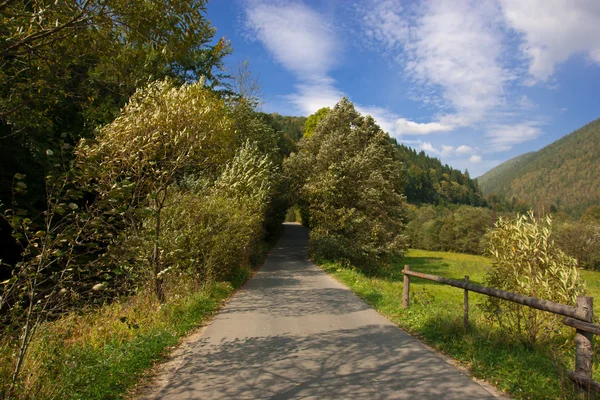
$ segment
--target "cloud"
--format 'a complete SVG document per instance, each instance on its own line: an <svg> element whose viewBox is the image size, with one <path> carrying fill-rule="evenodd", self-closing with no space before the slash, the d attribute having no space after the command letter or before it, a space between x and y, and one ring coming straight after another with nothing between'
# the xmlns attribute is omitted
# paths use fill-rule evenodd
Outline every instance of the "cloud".
<svg viewBox="0 0 600 400"><path fill-rule="evenodd" d="M456 149L456 153L462 155L466 155L471 154L474 150L469 146L465 145L461 145Z"/></svg>
<svg viewBox="0 0 600 400"><path fill-rule="evenodd" d="M470 162L474 163L478 163L482 162L482 157L478 155L472 155L469 159Z"/></svg>
<svg viewBox="0 0 600 400"><path fill-rule="evenodd" d="M423 4L415 13L406 12L399 2L387 1L378 6L362 8L362 23L369 40L377 43L385 52L395 54L395 60L402 65L407 76L423 94L427 88L439 89L441 103L440 107L449 111L439 119L438 126L467 126L482 119L489 111L503 103L504 85L515 77L500 63L503 53L501 12L494 2L486 2L434 0ZM436 131L433 125L415 130L419 134ZM429 98L422 99L429 102Z"/></svg>
<svg viewBox="0 0 600 400"><path fill-rule="evenodd" d="M446 145L442 145L442 149L440 153L441 156L444 157L448 157L453 155L455 151L455 150L453 146Z"/></svg>
<svg viewBox="0 0 600 400"><path fill-rule="evenodd" d="M294 105L305 115L309 115L324 107L332 107L340 100L344 93L340 91L334 86L333 82L323 84L305 83L296 85L296 93L284 96L284 98Z"/></svg>
<svg viewBox="0 0 600 400"><path fill-rule="evenodd" d="M561 108L560 110L561 112L565 112L568 111L568 108Z"/></svg>
<svg viewBox="0 0 600 400"><path fill-rule="evenodd" d="M492 128L486 133L486 137L490 138L491 150L496 151L504 151L509 149L514 145L535 139L541 135L542 131L539 127L539 122L534 121L511 125L498 125Z"/></svg>
<svg viewBox="0 0 600 400"><path fill-rule="evenodd" d="M536 106L536 104L526 95L524 95L520 98L519 103L519 107L524 110L531 110L535 108Z"/></svg>
<svg viewBox="0 0 600 400"><path fill-rule="evenodd" d="M252 1L246 4L246 19L247 37L261 42L278 62L291 72L304 79L313 81L317 80L327 80L327 72L332 69L336 62L339 48L333 28L323 16L301 3L282 2L278 3L267 3L260 1Z"/></svg>
<svg viewBox="0 0 600 400"><path fill-rule="evenodd" d="M419 144L419 148L422 150L432 153L436 154L440 154L440 151L435 148L430 142L420 142Z"/></svg>
<svg viewBox="0 0 600 400"><path fill-rule="evenodd" d="M424 123L419 123L408 120L404 118L398 118L394 124L394 132L398 135L426 135L437 132L446 132L455 128L451 125L447 125L436 122Z"/></svg>
<svg viewBox="0 0 600 400"><path fill-rule="evenodd" d="M529 83L537 81L546 81L554 72L556 65L577 54L584 54L593 62L600 65L600 2L596 0L581 0L577 1L567 0L500 0L503 15L508 24L516 31L522 35L522 44L520 48L523 53L529 60L528 72L535 79Z"/></svg>

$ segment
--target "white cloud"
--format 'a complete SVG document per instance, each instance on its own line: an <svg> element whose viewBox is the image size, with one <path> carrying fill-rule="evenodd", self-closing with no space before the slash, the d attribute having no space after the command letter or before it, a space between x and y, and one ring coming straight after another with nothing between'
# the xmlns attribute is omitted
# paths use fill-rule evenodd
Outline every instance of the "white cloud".
<svg viewBox="0 0 600 400"><path fill-rule="evenodd" d="M565 61L575 54L583 54L596 63L600 64L600 1L596 0L500 0L501 7L505 18L509 25L522 35L523 39L521 50L529 59L528 72L535 80L545 81L552 75L557 64Z"/></svg>
<svg viewBox="0 0 600 400"><path fill-rule="evenodd" d="M474 163L478 163L482 162L482 157L478 155L472 155L469 159L470 162Z"/></svg>
<svg viewBox="0 0 600 400"><path fill-rule="evenodd" d="M395 127L394 132L398 135L426 135L437 132L446 132L455 128L451 125L447 125L436 122L424 123L419 123L408 120L404 118L398 118L394 124Z"/></svg>
<svg viewBox="0 0 600 400"><path fill-rule="evenodd" d="M512 125L498 125L490 129L486 134L486 135L490 140L491 147L493 151L504 151L509 149L514 145L538 138L542 133L538 122L533 121Z"/></svg>
<svg viewBox="0 0 600 400"><path fill-rule="evenodd" d="M536 104L526 95L524 95L520 98L519 103L519 107L524 110L531 110L535 108L536 106Z"/></svg>
<svg viewBox="0 0 600 400"><path fill-rule="evenodd" d="M455 150L453 146L446 145L442 145L442 149L440 153L441 156L444 157L448 157L453 155L455 151Z"/></svg>
<svg viewBox="0 0 600 400"><path fill-rule="evenodd" d="M403 65L405 71L418 88L441 88L442 107L450 111L439 119L438 126L466 126L482 119L487 112L503 103L504 85L513 78L512 74L500 64L503 53L501 12L494 2L454 1L436 0L425 3L416 13L403 12L400 2L386 2L374 7L363 7L364 16L362 20L365 32L370 32L370 41L376 41L387 52L395 52L395 59ZM417 133L434 131L431 126L418 129Z"/></svg>
<svg viewBox="0 0 600 400"><path fill-rule="evenodd" d="M419 148L422 150L432 153L436 154L440 154L440 151L433 146L430 142L420 142L419 144Z"/></svg>
<svg viewBox="0 0 600 400"><path fill-rule="evenodd" d="M561 108L560 110L561 112L565 112L569 110L566 108Z"/></svg>
<svg viewBox="0 0 600 400"><path fill-rule="evenodd" d="M265 3L261 1L251 1L246 8L246 27L250 38L260 40L278 62L301 78L313 81L327 79L327 73L335 64L338 54L338 47L334 31L330 24L320 14L301 3Z"/></svg>
<svg viewBox="0 0 600 400"><path fill-rule="evenodd" d="M297 92L296 93L284 96L288 101L294 105L305 115L309 115L324 107L333 107L345 94L334 87L333 83L323 84L304 83L296 85Z"/></svg>
<svg viewBox="0 0 600 400"><path fill-rule="evenodd" d="M456 153L462 155L466 155L470 154L474 151L472 147L465 145L461 145L456 149Z"/></svg>

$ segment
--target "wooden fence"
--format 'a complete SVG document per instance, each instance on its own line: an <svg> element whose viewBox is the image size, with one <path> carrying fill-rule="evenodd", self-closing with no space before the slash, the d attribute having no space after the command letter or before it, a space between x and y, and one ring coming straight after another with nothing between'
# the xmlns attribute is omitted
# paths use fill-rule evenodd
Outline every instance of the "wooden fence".
<svg viewBox="0 0 600 400"><path fill-rule="evenodd" d="M469 277L465 276L464 281L411 271L409 265L405 265L403 272L404 276L403 303L404 308L409 307L410 277L416 277L464 289L464 312L463 321L466 330L469 326L468 315L468 292L471 291L517 303L563 316L562 323L576 329L575 343L576 348L575 371L568 371L569 378L575 382L583 389L588 391L591 389L600 392L600 384L592 379L593 334L600 335L600 325L593 324L593 297L578 297L576 307L553 302L474 284L469 282Z"/></svg>

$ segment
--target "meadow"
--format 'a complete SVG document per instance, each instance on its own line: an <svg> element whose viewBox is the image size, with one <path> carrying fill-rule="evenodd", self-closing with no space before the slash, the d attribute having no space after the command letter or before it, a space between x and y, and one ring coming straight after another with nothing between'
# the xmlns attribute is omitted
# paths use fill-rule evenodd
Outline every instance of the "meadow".
<svg viewBox="0 0 600 400"><path fill-rule="evenodd" d="M486 271L491 267L491 260L481 256L411 249L403 260L384 270L368 275L356 269L329 262L319 263L324 269L342 282L369 304L396 324L444 354L453 358L461 365L467 368L475 378L484 380L516 399L570 399L578 397L572 384L566 375L566 369L573 369L574 359L574 329L566 327L558 332L550 343L535 345L524 343L511 337L488 321L481 306L485 296L473 292L469 293L470 311L470 329L466 333L463 326L463 291L460 289L412 277L409 309L402 309L403 276L401 272L405 264L409 264L412 270L461 280L467 275L472 283L483 284ZM600 272L581 270L581 278L586 282L588 295L596 298L594 309L597 321L600 314ZM600 368L597 362L594 366L594 379L600 380ZM595 350L595 360L599 353Z"/></svg>

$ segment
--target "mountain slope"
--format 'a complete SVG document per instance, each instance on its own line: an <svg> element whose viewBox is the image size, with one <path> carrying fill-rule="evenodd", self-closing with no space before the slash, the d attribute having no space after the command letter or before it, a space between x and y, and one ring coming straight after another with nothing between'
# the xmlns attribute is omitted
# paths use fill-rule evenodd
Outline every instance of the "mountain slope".
<svg viewBox="0 0 600 400"><path fill-rule="evenodd" d="M527 153L512 159L491 170L477 179L484 194L496 194L510 199L516 198L532 205L543 205L547 207L554 205L560 209L576 216L581 215L588 206L600 204L600 118L590 123L536 152Z"/></svg>

